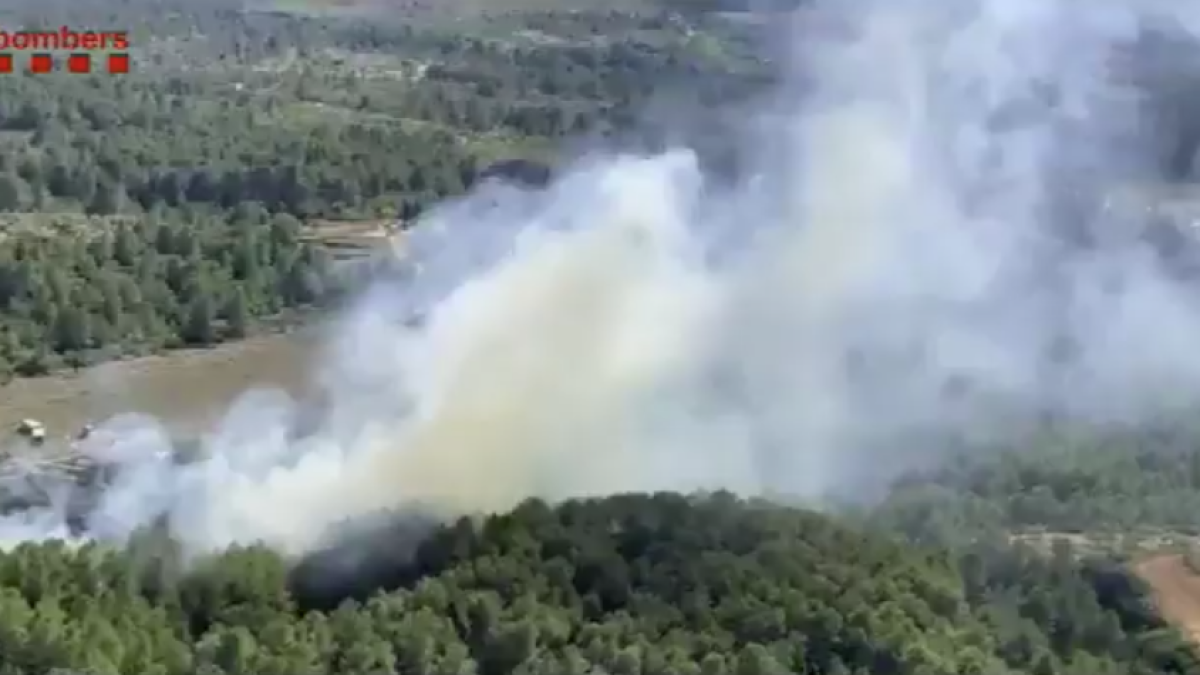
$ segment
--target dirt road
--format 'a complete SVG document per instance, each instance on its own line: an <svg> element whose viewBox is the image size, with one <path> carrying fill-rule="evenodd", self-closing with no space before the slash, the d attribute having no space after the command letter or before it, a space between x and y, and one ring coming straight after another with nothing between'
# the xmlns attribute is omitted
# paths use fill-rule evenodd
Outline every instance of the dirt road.
<svg viewBox="0 0 1200 675"><path fill-rule="evenodd" d="M17 381L0 388L0 437L25 417L42 420L51 435L72 435L89 421L102 419L116 413L136 411L152 414L182 429L195 429L210 424L241 392L258 386L279 387L294 393L300 392L308 381L313 342L296 334L266 336L205 350L177 352L165 355L106 364L72 374Z"/></svg>
<svg viewBox="0 0 1200 675"><path fill-rule="evenodd" d="M1136 565L1136 572L1151 585L1158 605L1164 617L1179 627L1181 631L1196 644L1200 646L1200 577L1188 567L1182 555L1176 554L1167 554L1148 559Z"/></svg>

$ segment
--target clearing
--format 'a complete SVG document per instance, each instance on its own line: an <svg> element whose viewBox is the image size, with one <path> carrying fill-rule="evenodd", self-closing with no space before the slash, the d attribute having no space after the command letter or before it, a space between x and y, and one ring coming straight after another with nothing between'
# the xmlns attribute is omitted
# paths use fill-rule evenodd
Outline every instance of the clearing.
<svg viewBox="0 0 1200 675"><path fill-rule="evenodd" d="M1190 568L1183 554L1168 554L1149 558L1136 565L1136 571L1152 588L1159 608L1163 616L1178 627L1194 643L1200 646L1200 576Z"/></svg>
<svg viewBox="0 0 1200 675"><path fill-rule="evenodd" d="M391 252L398 255L400 243L399 234L402 223L394 218L385 220L349 221L317 220L308 224L302 237L304 241L322 248L335 260L358 260L380 252Z"/></svg>
<svg viewBox="0 0 1200 675"><path fill-rule="evenodd" d="M194 432L212 424L241 393L257 387L281 388L297 395L303 392L310 377L309 366L314 348L313 339L297 332L259 337L207 349L173 352L169 354L108 363L80 371L41 378L17 380L0 388L0 439L6 438L24 417L43 421L51 437L74 436L84 424L123 412L151 413L179 429Z"/></svg>

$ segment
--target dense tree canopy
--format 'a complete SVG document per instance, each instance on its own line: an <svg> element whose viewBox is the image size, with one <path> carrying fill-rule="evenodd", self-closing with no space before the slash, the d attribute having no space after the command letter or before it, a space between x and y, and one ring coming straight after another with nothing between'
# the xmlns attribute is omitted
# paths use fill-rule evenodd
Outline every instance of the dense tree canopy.
<svg viewBox="0 0 1200 675"><path fill-rule="evenodd" d="M1030 436L1015 437L1004 446L980 447L951 458L932 469L907 475L890 494L886 507L879 510L889 525L943 541L962 537L966 533L1042 530L1079 533L1114 533L1155 530L1187 534L1200 534L1200 454L1195 425L1186 420L1105 431L1078 424L1047 429Z"/></svg>
<svg viewBox="0 0 1200 675"><path fill-rule="evenodd" d="M734 675L873 673L1139 675L1200 672L1200 663L1148 608L1140 585L1117 567L1011 549L979 550L955 557L944 551L917 549L835 524L825 516L717 495L702 497L657 494L569 502L556 507L530 500L509 514L462 520L434 529L414 548L410 529L375 535L371 570L338 567L328 555L293 568L265 548L236 549L204 561L181 576L170 555L147 556L136 544L125 552L91 545L73 551L62 544L24 545L0 556L0 672L16 675L68 667L91 673L298 675L353 673L586 675L590 673Z"/></svg>
<svg viewBox="0 0 1200 675"><path fill-rule="evenodd" d="M325 266L321 251L299 244L299 221L286 214L270 215L265 209L243 208L232 214L214 214L201 211L156 213L110 223L110 229L48 237L20 233L0 249L0 375L38 375L64 363L79 366L98 359L179 346L201 346L246 335L252 318L274 315L285 309L305 308L326 299L335 290L321 273Z"/></svg>
<svg viewBox="0 0 1200 675"><path fill-rule="evenodd" d="M241 2L153 4L135 0L123 5L51 2L0 7L5 26L115 24L131 30L138 66L129 76L0 78L0 379L43 374L58 368L167 348L204 345L241 337L268 320L332 302L344 285L314 223L372 219L410 221L435 200L461 193L481 176L545 180L551 142L568 134L612 133L629 125L644 102L667 91L722 99L757 86L766 71L737 31L649 4L641 11L538 11L457 20L452 30L439 18L245 11Z"/></svg>

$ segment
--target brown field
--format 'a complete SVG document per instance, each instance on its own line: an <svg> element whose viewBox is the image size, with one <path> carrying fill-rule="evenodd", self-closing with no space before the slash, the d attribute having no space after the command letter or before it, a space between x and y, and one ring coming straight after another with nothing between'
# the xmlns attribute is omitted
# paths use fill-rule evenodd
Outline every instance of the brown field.
<svg viewBox="0 0 1200 675"><path fill-rule="evenodd" d="M313 350L312 339L297 333L265 336L205 350L193 350L100 365L80 372L26 380L19 380L0 388L0 434L16 427L22 418L34 418L43 422L51 436L74 435L84 424L121 412L143 412L157 416L182 431L194 431L212 423L240 393L255 387L278 387L297 394L303 391L309 378L308 359Z"/></svg>
<svg viewBox="0 0 1200 675"><path fill-rule="evenodd" d="M1152 588L1159 608L1164 618L1176 625L1195 644L1200 645L1200 576L1190 569L1182 554L1167 554L1146 559L1135 566L1137 572Z"/></svg>

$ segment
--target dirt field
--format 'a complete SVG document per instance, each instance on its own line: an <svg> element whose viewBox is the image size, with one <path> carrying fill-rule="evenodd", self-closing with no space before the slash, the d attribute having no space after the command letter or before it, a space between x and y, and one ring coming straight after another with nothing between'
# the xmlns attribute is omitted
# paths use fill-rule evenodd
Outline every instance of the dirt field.
<svg viewBox="0 0 1200 675"><path fill-rule="evenodd" d="M206 350L178 352L167 355L106 364L73 374L18 381L0 388L0 434L15 428L22 418L41 419L52 436L75 434L85 423L120 412L138 411L155 415L182 429L196 429L212 422L242 391L259 386L280 387L299 394L307 384L309 356L314 348L312 339L293 334L262 337Z"/></svg>
<svg viewBox="0 0 1200 675"><path fill-rule="evenodd" d="M1200 576L1191 571L1180 554L1170 554L1151 558L1140 563L1136 567L1137 573L1150 584L1153 589L1159 607L1164 617L1176 625L1196 644L1200 646Z"/></svg>

